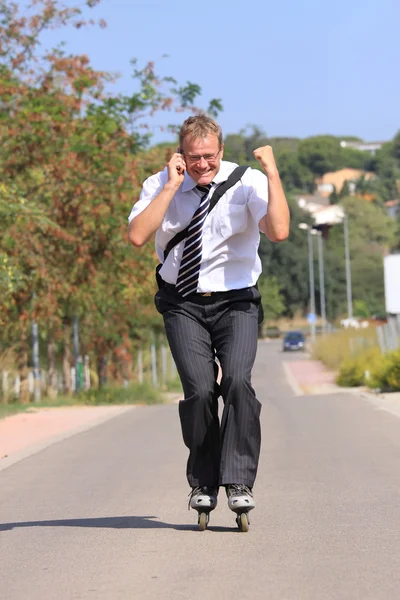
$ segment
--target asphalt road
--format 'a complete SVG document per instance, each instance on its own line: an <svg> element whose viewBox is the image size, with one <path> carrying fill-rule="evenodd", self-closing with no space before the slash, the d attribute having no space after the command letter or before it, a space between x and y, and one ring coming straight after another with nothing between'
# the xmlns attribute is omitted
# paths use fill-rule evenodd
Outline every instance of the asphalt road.
<svg viewBox="0 0 400 600"><path fill-rule="evenodd" d="M400 598L400 419L354 395L295 396L285 379L282 360L291 360L293 356L280 353L280 343L260 343L253 381L262 404L263 441L258 480L255 489L257 508L253 511L249 533L240 533L222 495L206 532L197 531L196 512L187 510L187 487L185 476L186 450L181 439L176 405L138 408L55 445L0 472L0 600L140 599L185 600L223 599L314 600L336 599L389 600Z"/></svg>

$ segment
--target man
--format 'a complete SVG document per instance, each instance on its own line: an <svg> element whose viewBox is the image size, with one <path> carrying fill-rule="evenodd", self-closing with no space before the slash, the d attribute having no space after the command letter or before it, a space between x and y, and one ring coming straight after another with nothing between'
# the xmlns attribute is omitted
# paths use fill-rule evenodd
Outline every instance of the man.
<svg viewBox="0 0 400 600"><path fill-rule="evenodd" d="M289 230L289 210L271 147L259 147L253 152L264 172L257 169L247 169L241 179L223 195L209 213L210 197L238 166L222 160L224 151L221 127L205 114L187 118L181 127L179 151L172 156L166 168L145 180L140 198L129 216L129 239L134 246L141 247L150 240L154 233L157 253L163 265L159 272L160 288L155 297L157 309L163 315L167 338L182 382L184 398L178 405L184 442L189 449L187 477L192 490L190 505L201 513L206 512L206 522L200 523L201 530L207 524L209 513L217 505L218 486L225 486L229 507L239 515L255 507L252 490L257 472L261 438L259 417L261 406L251 385L251 373L257 350L259 294L256 284L261 271L258 249L261 230L273 242L286 240ZM174 246L164 259L164 251L174 235L188 227L185 238ZM218 415L218 395L223 397L224 408L220 425ZM221 365L222 378L218 387L215 357Z"/></svg>

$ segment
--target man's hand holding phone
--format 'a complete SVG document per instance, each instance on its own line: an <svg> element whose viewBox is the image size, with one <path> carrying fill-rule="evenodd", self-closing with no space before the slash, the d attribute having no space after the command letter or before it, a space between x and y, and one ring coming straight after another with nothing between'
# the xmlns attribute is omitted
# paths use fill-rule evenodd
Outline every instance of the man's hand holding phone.
<svg viewBox="0 0 400 600"><path fill-rule="evenodd" d="M178 188L184 180L184 174L186 169L186 165L182 154L177 151L171 158L168 164L168 183L172 184Z"/></svg>

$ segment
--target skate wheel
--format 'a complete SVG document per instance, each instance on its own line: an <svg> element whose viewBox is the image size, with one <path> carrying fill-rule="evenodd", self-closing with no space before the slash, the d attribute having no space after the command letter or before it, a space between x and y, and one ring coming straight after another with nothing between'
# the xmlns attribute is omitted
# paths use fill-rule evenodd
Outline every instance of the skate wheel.
<svg viewBox="0 0 400 600"><path fill-rule="evenodd" d="M247 513L241 513L237 518L237 523L240 530L240 531L244 532L248 532L249 530L249 524L250 524Z"/></svg>
<svg viewBox="0 0 400 600"><path fill-rule="evenodd" d="M204 513L199 513L199 517L198 522L199 526L199 530L202 531L206 530L208 523L209 519L209 515L207 513L203 512Z"/></svg>

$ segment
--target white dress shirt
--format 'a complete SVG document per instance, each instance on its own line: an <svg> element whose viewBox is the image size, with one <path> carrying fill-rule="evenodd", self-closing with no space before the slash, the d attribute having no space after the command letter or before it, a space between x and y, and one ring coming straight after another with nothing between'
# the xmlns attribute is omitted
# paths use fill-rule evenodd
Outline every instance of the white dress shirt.
<svg viewBox="0 0 400 600"><path fill-rule="evenodd" d="M260 239L259 222L267 213L268 199L268 181L266 175L258 170L249 168L238 183L224 194L206 218L203 228L202 260L199 277L198 292L202 293L245 288L255 285L261 272L261 263L258 253ZM169 242L178 232L187 227L200 203L201 194L196 188L196 183L185 171L185 178L168 208L160 228L156 231L155 244L160 263L164 261L164 250ZM142 212L160 192L168 180L168 170L166 169L148 178L144 183L140 197L129 215L129 222ZM162 279L171 284L176 284L184 244L184 240L172 249L160 271ZM213 181L213 186L210 191L211 196L217 184L223 183L237 166L237 164L221 160L220 169Z"/></svg>

